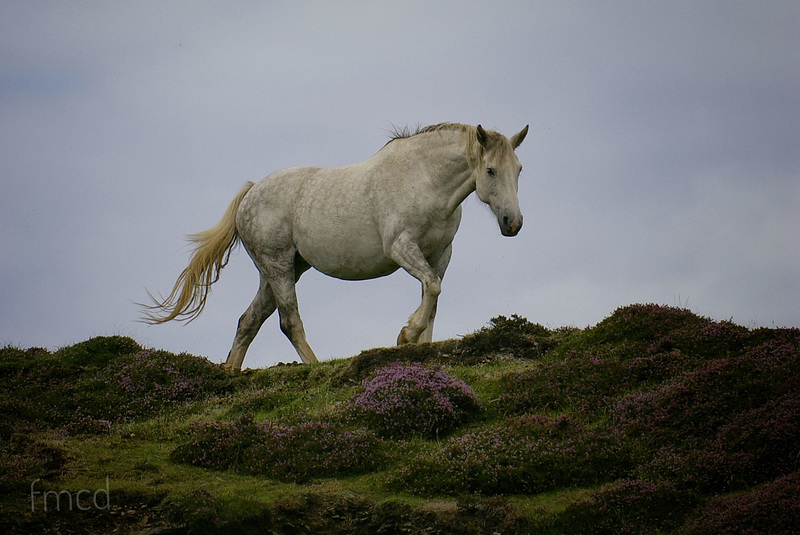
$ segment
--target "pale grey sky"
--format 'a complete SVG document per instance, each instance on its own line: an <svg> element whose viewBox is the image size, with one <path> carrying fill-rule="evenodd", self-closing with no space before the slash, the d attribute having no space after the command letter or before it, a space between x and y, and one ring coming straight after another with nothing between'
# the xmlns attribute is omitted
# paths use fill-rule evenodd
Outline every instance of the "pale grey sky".
<svg viewBox="0 0 800 535"><path fill-rule="evenodd" d="M494 315L516 313L548 326L595 324L621 305L642 301L687 306L699 314L747 325L800 326L800 4L793 2L522 2L445 2L47 2L3 2L0 6L0 224L0 344L55 348L102 334L126 334L149 346L225 359L238 319L256 291L257 274L244 250L237 251L214 288L203 316L189 325L146 326L135 322L146 290L167 292L190 257L183 236L213 226L242 184L291 165L340 165L368 159L386 142L390 127L452 121L479 124L510 135L529 123L531 132L517 153L525 168L519 190L526 225L516 239L502 238L492 215L473 197L469 198L440 300L435 339L456 337L480 328ZM298 286L300 305L310 343L321 359L350 356L370 347L390 345L419 300L419 283L403 272L372 282L341 282L310 271ZM297 358L272 317L252 346L244 366L258 367Z"/></svg>

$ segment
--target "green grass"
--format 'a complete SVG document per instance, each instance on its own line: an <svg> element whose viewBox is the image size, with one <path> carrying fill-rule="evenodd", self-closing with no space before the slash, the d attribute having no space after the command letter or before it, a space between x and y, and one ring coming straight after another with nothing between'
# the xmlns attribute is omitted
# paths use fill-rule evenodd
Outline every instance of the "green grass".
<svg viewBox="0 0 800 535"><path fill-rule="evenodd" d="M139 532L156 527L180 526L197 533L373 533L383 531L418 533L691 533L734 524L755 529L767 522L776 533L800 520L796 509L772 519L764 502L779 502L798 491L800 460L800 332L796 329L749 329L697 316L686 310L654 305L634 305L619 309L594 328L549 330L517 316L495 318L483 329L460 340L366 351L352 358L307 365L284 365L230 375L202 358L147 349L126 337L99 337L55 352L7 347L0 351L0 531ZM369 420L354 418L350 408L362 385L386 365L397 363L430 365L465 383L480 401L480 411L444 433L379 436L368 428ZM104 488L108 478L112 508L87 511L31 511L31 484L35 479L41 490L76 492ZM430 417L431 404L409 407L411 420ZM366 451L351 444L370 444L371 465L358 457ZM266 457L281 468L259 464ZM274 456L287 443L294 449Z"/></svg>

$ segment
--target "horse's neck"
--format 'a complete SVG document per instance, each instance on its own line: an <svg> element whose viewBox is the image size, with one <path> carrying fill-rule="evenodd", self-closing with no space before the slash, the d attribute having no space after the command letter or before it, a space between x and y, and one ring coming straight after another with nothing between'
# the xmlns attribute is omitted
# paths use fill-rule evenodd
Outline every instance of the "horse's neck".
<svg viewBox="0 0 800 535"><path fill-rule="evenodd" d="M415 136L407 140L415 143L413 149L418 159L425 163L438 194L447 199L447 212L451 214L476 187L475 177L466 156L465 137L461 132L449 131L442 131Z"/></svg>

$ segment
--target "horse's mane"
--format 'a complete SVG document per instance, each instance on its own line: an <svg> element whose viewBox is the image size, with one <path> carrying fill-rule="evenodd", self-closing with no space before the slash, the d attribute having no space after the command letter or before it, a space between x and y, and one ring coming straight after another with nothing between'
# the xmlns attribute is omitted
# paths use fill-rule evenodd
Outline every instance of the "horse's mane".
<svg viewBox="0 0 800 535"><path fill-rule="evenodd" d="M470 168L474 168L478 165L480 165L483 149L477 140L477 128L473 126L459 123L446 122L425 126L418 124L414 127L405 126L399 127L393 125L391 130L389 131L390 139L386 144L387 145L398 139L407 139L422 134L439 132L444 131L457 131L466 134L467 138L465 151ZM502 137L502 135L494 131L486 130L487 134L492 137Z"/></svg>
<svg viewBox="0 0 800 535"><path fill-rule="evenodd" d="M446 122L425 126L418 124L413 127L407 125L400 127L393 125L389 132L390 142L399 139L406 139L421 134L433 132L437 132L443 130L452 130L464 132L474 131L475 127L459 123Z"/></svg>

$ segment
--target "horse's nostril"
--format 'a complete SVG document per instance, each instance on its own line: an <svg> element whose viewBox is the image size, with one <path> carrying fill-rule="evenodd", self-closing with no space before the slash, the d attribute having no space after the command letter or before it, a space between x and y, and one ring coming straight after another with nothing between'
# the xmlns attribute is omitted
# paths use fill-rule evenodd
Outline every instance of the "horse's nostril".
<svg viewBox="0 0 800 535"><path fill-rule="evenodd" d="M507 226L509 224L509 220L508 216L504 216L503 219L503 224Z"/></svg>

